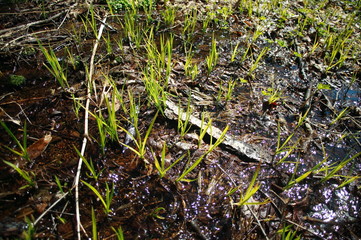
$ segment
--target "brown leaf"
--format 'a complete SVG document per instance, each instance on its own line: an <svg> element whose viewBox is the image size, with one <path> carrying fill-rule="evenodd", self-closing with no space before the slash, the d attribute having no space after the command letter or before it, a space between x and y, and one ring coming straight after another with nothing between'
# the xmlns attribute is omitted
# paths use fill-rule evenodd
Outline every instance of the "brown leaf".
<svg viewBox="0 0 361 240"><path fill-rule="evenodd" d="M27 148L27 152L29 157L29 159L33 160L40 156L46 148L52 139L52 138L51 134L47 134L42 138L35 142Z"/></svg>

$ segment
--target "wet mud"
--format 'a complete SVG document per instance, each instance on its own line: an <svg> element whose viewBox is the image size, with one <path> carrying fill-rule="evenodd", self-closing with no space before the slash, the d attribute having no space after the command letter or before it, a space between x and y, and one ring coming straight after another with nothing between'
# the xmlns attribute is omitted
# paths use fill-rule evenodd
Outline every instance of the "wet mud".
<svg viewBox="0 0 361 240"><path fill-rule="evenodd" d="M174 38L167 92L167 98L177 104L185 111L190 104L193 119L211 118L213 126L222 131L228 125L227 138L252 146L268 158L252 159L243 152L222 143L211 152L206 152L217 140L209 131L201 141L202 127L193 124L183 136L180 132L178 116L163 114L150 99L144 81L144 72L149 62L144 35L140 46L123 31L126 12L121 10L116 17L109 17L104 35L114 43L109 47L104 40L100 45L95 60L95 88L90 103L89 129L88 142L84 156L93 167L97 176L83 163L79 188L79 205L82 227L81 238L92 238L96 221L98 239L116 239L115 229L121 227L125 239L282 239L289 233L307 239L357 239L361 237L360 220L361 129L360 52L355 50L354 56L338 67L328 69L322 62L324 52L307 55L318 36L311 22L303 36L290 34L298 18L277 19L276 15L265 16L260 24L238 8L225 20L212 20L206 30L202 29L204 20L197 20L193 33L183 34L185 16L177 12L175 26L167 26L159 13L166 8L166 1L158 1L150 21L144 11L140 11L137 26L142 27L145 34L149 32L149 26L157 26L154 35L159 49L164 39ZM19 145L2 126L0 137L0 238L7 239L25 238L30 231L34 239L77 239L77 227L74 183L84 136L84 123L89 65L95 40L94 34L83 25L89 15L87 6L76 7L51 21L45 21L50 16L62 12L70 4L46 2L44 12L32 1L22 4L0 5L0 36L3 42L0 47L0 119L21 143L26 139L26 146L30 154L28 160L13 153L9 149L19 150ZM62 88L45 66L49 64L34 39L24 37L24 30L14 31L8 35L1 30L44 19L43 24L28 28L47 48L54 50L60 63L65 67L69 86ZM117 125L121 126L114 137L109 133L103 150L96 116L101 112L106 120L111 118L105 98L115 101L109 90L115 88L121 93L125 108L119 107L116 112ZM130 110L132 101L130 91L139 103L138 129L142 138L152 126L146 143L144 157L139 157L131 148L139 150L135 142L126 140L134 123ZM194 79L186 73L186 48L190 41L194 52L192 63L198 66L198 74ZM209 54L213 37L217 40L218 62L209 72L205 61ZM167 166L181 158L162 178L155 163L163 157ZM107 12L107 5L103 2L95 3L98 25ZM98 195L84 183L91 184L103 197L112 194L108 213ZM239 204L251 185L255 175L258 188L252 197ZM17 171L2 160L12 163L31 175L32 186ZM343 9L344 14L357 6L330 2L332 8ZM183 179L179 179L182 173L202 157L201 162ZM250 40L259 25L266 26L258 40ZM24 76L25 83L12 84L10 75ZM266 47L268 52L256 68L255 61ZM324 178L342 163L346 164L329 178ZM230 59L237 44L239 53ZM8 23L11 16L20 16L15 21ZM303 52L305 56L300 58L293 52ZM113 79L117 86L111 85L107 78ZM296 9L301 8L302 3L294 3ZM37 220L33 231L30 224ZM359 29L355 27L354 34L359 34ZM158 114L153 125L151 120Z"/></svg>

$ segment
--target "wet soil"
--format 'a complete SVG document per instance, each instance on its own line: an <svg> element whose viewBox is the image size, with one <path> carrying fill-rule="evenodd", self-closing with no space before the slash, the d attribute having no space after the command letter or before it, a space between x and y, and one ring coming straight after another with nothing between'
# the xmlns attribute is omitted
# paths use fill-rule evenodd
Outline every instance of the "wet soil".
<svg viewBox="0 0 361 240"><path fill-rule="evenodd" d="M180 104L185 111L191 98L192 116L201 119L204 113L219 130L229 126L227 136L237 141L253 146L270 160L251 159L243 153L222 144L203 158L202 162L186 176L189 181L178 181L181 174L189 165L201 157L214 142L211 134L207 134L202 142L197 142L202 131L195 125L183 136L178 132L178 120L160 112L148 138L144 160L118 142L125 142L128 134L119 128L117 141L109 136L103 152L100 146L100 138L95 117L89 116L89 134L85 157L92 162L100 177L95 178L83 163L81 180L92 185L105 197L107 186L115 190L109 213L105 213L102 202L82 181L79 185L79 197L83 239L92 237L92 208L96 217L98 239L117 239L113 229L123 228L125 239L282 239L282 228L285 235L292 233L305 239L361 239L360 223L361 219L360 185L361 159L358 155L361 151L361 130L360 49L341 66L329 69L323 61L325 52L318 50L309 55L312 44L320 37L315 33L316 22L306 26L303 35L289 34L296 29L303 2L287 3L293 12L283 20L276 14L261 10L253 18L237 8L225 19L213 19L207 29L203 31L205 5L198 3L197 13L199 17L193 33L182 35L187 8L182 0L167 3L178 7L175 24L171 26L164 24L160 13L168 4L158 1L150 21L141 10L137 20L147 34L150 26L155 26L155 38L174 36L172 67L167 90L169 100ZM76 109L74 97L84 106L86 99L86 80L95 39L91 30L87 31L82 21L88 17L89 6L46 1L41 9L38 2L31 2L0 5L0 62L0 117L21 143L26 136L28 149L34 153L29 161L12 153L8 148L19 150L19 146L2 127L0 137L0 159L13 163L33 176L35 185L23 188L27 183L14 169L0 161L0 238L9 239L25 238L25 233L31 229L29 222L37 221L32 234L33 239L76 239L75 195L73 184L77 171L79 157L75 149L81 149L84 135L84 108ZM108 17L104 35L115 41L122 40L122 48L114 43L109 50L102 41L96 56L94 77L98 96L93 95L89 110L96 113L107 106L98 100L108 96L103 89L111 89L104 76L112 77L123 96L125 106L129 109L129 90L139 99L139 130L143 137L158 109L147 94L143 80L143 72L148 61L143 41L139 48L134 41L123 32L125 12L121 12L115 17ZM45 67L46 61L38 45L38 39L47 47L54 50L61 64L66 67L69 87L63 89ZM183 44L188 41L192 42L194 51L193 62L198 65L199 73L194 80L185 74L186 51ZM360 6L343 1L331 2L319 10L337 9L346 14L357 11L353 16L359 21ZM160 159L164 143L166 147L166 165L170 164L183 156L182 160L172 168L161 179L155 165L155 158ZM260 188L247 203L260 203L237 205L257 171ZM212 38L216 38L219 59L214 69L209 72L205 62L211 47ZM121 108L117 112L117 123L125 129L131 127L129 112ZM332 178L324 180L325 174L337 165L356 156ZM99 2L94 8L98 18L103 19L108 12L106 4ZM268 52L254 71L249 71L264 47L268 47ZM22 75L27 81L19 85L9 84L10 75ZM265 26L263 34L253 43L248 37L256 31L258 26ZM324 171L314 171L302 180L297 178L320 163ZM231 53L239 43L239 53L231 62ZM229 99L226 94L229 85L236 83ZM286 139L290 139L283 151L277 151ZM306 57L298 58L293 52L302 52ZM360 29L356 24L353 35L358 36ZM299 119L306 115L304 123L298 127ZM44 143L44 137L51 134L51 141ZM219 6L211 3L212 9L228 4L221 2ZM354 181L339 187L343 183L353 177ZM73 65L68 52L77 61ZM270 102L271 94L279 97ZM103 111L106 120L110 113ZM23 27L37 21L41 23ZM345 115L339 115L346 108Z"/></svg>

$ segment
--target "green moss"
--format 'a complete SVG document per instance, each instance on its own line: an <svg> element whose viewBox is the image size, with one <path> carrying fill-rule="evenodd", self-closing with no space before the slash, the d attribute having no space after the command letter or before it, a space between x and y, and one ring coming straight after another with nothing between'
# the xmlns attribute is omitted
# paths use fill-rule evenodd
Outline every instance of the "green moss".
<svg viewBox="0 0 361 240"><path fill-rule="evenodd" d="M8 83L9 85L18 86L22 85L26 82L26 78L24 76L20 75L9 75Z"/></svg>
<svg viewBox="0 0 361 240"><path fill-rule="evenodd" d="M120 12L119 11L132 9L133 7L138 9L139 8L147 8L154 4L155 0L110 0L109 3L113 8L116 12Z"/></svg>

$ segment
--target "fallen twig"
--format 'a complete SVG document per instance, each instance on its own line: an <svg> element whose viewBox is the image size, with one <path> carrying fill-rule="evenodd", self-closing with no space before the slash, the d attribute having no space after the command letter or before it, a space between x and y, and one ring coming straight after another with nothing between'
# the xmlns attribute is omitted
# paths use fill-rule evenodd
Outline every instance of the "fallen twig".
<svg viewBox="0 0 361 240"><path fill-rule="evenodd" d="M223 140L222 145L228 148L239 155L240 155L254 161L270 163L272 158L270 154L263 149L255 145L243 142L235 139L230 135L226 134L224 141ZM179 116L182 121L186 121L187 117L187 112L180 110L178 106L173 102L167 99L166 104L167 107L165 111L165 116L172 120L176 120ZM218 139L222 135L222 131L216 127L212 126L207 129L207 133L214 138ZM189 118L189 122L193 125L203 130L207 127L203 126L201 120L192 115Z"/></svg>
<svg viewBox="0 0 361 240"><path fill-rule="evenodd" d="M252 209L249 205L246 205L248 209L256 220L257 221L257 225L260 227L261 231L263 234L266 240L270 240L269 239L267 236L266 232L262 226L262 225L259 219Z"/></svg>
<svg viewBox="0 0 361 240"><path fill-rule="evenodd" d="M58 201L59 202L69 194L69 192L65 192L67 193L64 193L60 196L58 200L57 200L45 211L33 222L33 226L34 226L49 212L53 207L57 205Z"/></svg>
<svg viewBox="0 0 361 240"><path fill-rule="evenodd" d="M46 19L33 22L14 27L1 30L0 29L0 34L4 34L2 35L0 35L0 39L1 38L9 37L12 34L22 30L25 30L32 26L42 24L50 21L57 18L58 17L67 12L65 11L63 11Z"/></svg>
<svg viewBox="0 0 361 240"><path fill-rule="evenodd" d="M88 136L88 132L89 126L88 128L89 116L89 108L91 96L91 85L93 84L93 80L92 78L94 71L94 57L96 53L97 49L98 46L101 39L102 33L105 26L106 25L102 24L99 29L98 36L93 48L92 57L90 63L90 69L87 81L87 97L85 109L84 128L84 135L83 142L81 150L81 157L79 158L76 176L74 180L73 187L75 187L75 196L76 210L77 232L77 238L80 240L81 238L80 230L81 230L80 212L79 203L79 191L78 184L79 186L80 175L82 164L82 156L84 156L85 150L87 143ZM103 21L104 23L107 19L106 15Z"/></svg>

